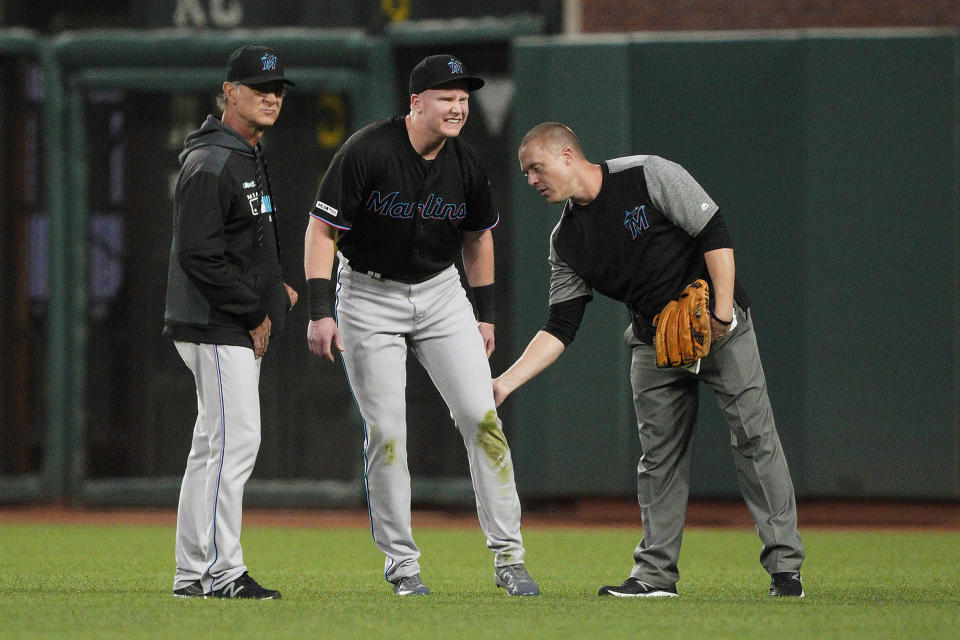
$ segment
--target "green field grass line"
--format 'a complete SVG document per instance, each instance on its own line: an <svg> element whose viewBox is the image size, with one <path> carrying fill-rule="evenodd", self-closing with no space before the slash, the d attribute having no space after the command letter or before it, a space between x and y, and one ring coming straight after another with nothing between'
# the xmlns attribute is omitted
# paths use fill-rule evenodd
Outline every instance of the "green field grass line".
<svg viewBox="0 0 960 640"><path fill-rule="evenodd" d="M814 530L804 534L808 557L803 570L806 599L775 600L765 596L769 580L758 563L760 543L750 530L690 529L685 534L680 569L679 598L637 601L597 598L598 586L620 582L628 575L640 531L629 529L524 529L528 567L543 589L542 598L514 599L494 587L492 557L479 530L424 528L415 532L422 554L422 577L434 592L428 597L396 599L382 576L383 560L365 528L315 529L245 527L242 541L247 564L257 580L284 593L281 602L257 602L173 599L172 595L174 527L0 524L0 638L179 638L189 634L208 638L492 638L656 638L960 638L960 534L948 532L865 532Z"/></svg>

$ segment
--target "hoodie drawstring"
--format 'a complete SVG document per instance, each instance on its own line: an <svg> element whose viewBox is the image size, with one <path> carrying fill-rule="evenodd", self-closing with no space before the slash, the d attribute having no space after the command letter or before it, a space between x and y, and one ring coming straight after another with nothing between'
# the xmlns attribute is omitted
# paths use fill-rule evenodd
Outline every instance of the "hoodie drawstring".
<svg viewBox="0 0 960 640"><path fill-rule="evenodd" d="M278 259L281 255L279 236L279 219L277 206L272 196L272 188L270 182L269 173L265 159L258 144L255 148L256 171L255 178L258 189L261 194L261 214L258 218L257 225L257 242L258 246L262 246L264 234L263 225L263 219L264 215L262 201L264 194L269 198L270 206L272 215L270 216L273 224Z"/></svg>

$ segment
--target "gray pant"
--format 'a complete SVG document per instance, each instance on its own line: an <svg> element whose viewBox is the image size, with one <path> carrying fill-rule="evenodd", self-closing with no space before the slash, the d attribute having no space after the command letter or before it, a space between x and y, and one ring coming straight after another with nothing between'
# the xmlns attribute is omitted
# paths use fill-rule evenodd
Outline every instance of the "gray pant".
<svg viewBox="0 0 960 640"><path fill-rule="evenodd" d="M634 552L635 565L630 575L654 586L672 586L679 580L678 561L689 493L693 435L697 419L700 380L712 388L731 433L731 446L741 493L755 521L763 546L759 561L769 573L799 570L805 554L797 528L796 504L792 481L775 425L750 314L736 307L737 327L712 346L709 355L702 360L698 375L680 368L657 369L654 348L636 341L630 329L625 337L632 350L631 380L643 455L638 466L638 499L641 511L644 536Z"/></svg>
<svg viewBox="0 0 960 640"><path fill-rule="evenodd" d="M178 509L175 554L177 565L173 589L182 588L199 579L205 592L222 588L246 571L240 541L244 487L254 467L261 440L261 421L259 397L259 379L262 360L255 359L252 348L209 344L196 344L177 341L176 349L195 377L198 407L198 415L194 428L191 447L181 487Z"/></svg>
<svg viewBox="0 0 960 640"><path fill-rule="evenodd" d="M408 351L412 351L427 372L446 403L465 444L480 524L497 567L523 562L524 550L520 529L521 510L515 484L511 454L495 409L490 369L477 323L455 267L451 267L423 283L410 285L376 278L352 270L344 259L339 274L337 318L344 346L343 358L350 385L364 421L365 434L364 451L366 486L372 533L376 544L385 555L385 578L391 582L420 573L419 550L413 538L411 523L411 480L407 464L406 367Z"/></svg>

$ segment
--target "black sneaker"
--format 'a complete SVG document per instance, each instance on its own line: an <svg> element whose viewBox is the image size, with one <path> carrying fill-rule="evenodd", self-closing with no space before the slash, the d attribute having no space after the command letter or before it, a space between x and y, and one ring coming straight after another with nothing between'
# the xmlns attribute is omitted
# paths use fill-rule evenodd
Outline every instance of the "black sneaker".
<svg viewBox="0 0 960 640"><path fill-rule="evenodd" d="M205 594L201 585L200 581L195 581L182 588L174 589L173 592L174 597L182 598L197 597L205 598L208 594Z"/></svg>
<svg viewBox="0 0 960 640"><path fill-rule="evenodd" d="M629 577L622 585L614 586L602 586L597 595L602 596L609 595L619 597L674 597L678 596L675 586L663 587L656 587L646 583L634 577Z"/></svg>
<svg viewBox="0 0 960 640"><path fill-rule="evenodd" d="M771 581L770 585L769 596L774 597L804 597L804 592L802 586L801 577L799 572L780 572L771 574Z"/></svg>
<svg viewBox="0 0 960 640"><path fill-rule="evenodd" d="M244 572L241 576L219 589L214 590L212 593L213 597L221 598L254 599L261 600L276 600L281 599L281 593L278 591L264 588L257 583L253 578L249 576L248 572Z"/></svg>

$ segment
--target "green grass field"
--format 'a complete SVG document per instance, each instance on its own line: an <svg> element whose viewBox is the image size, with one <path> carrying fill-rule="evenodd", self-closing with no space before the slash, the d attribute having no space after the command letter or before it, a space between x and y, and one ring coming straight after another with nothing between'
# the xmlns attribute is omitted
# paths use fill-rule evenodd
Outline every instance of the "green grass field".
<svg viewBox="0 0 960 640"><path fill-rule="evenodd" d="M244 527L244 556L254 578L283 592L282 601L254 602L172 598L174 527L0 524L0 637L5 638L336 638L476 638L503 640L510 638L642 638L648 640L680 638L960 638L960 534L939 532L857 532L817 530L803 532L808 555L803 574L807 598L782 600L766 597L768 580L758 563L759 542L751 530L689 529L685 534L679 598L639 600L597 598L596 591L601 584L621 582L628 574L639 531L628 529L571 530L526 527L527 565L545 593L541 598L510 598L493 586L492 559L479 530L422 528L415 532L422 551L423 578L434 594L417 598L395 598L382 577L382 559L366 529L309 529Z"/></svg>

